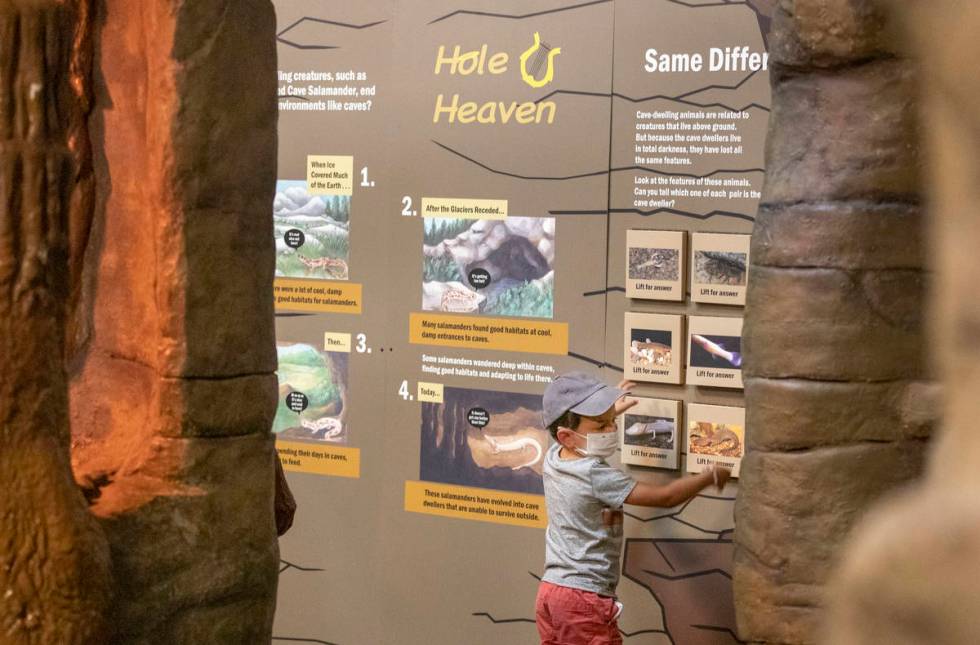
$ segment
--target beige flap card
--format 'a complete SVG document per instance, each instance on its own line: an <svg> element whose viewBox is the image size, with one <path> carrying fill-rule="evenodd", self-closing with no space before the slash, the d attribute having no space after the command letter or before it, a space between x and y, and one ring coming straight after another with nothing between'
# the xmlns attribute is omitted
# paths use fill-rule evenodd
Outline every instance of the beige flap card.
<svg viewBox="0 0 980 645"><path fill-rule="evenodd" d="M688 342L687 383L696 385L739 389L743 389L742 370L741 336L743 319L739 317L718 317L690 316L688 322Z"/></svg>
<svg viewBox="0 0 980 645"><path fill-rule="evenodd" d="M622 445L621 462L627 464L670 469L677 469L679 465L679 444L682 426L681 401L635 397L638 403L619 417Z"/></svg>
<svg viewBox="0 0 980 645"><path fill-rule="evenodd" d="M745 408L699 404L688 404L687 416L686 467L688 472L697 473L714 464L731 468L733 477L738 477L745 444Z"/></svg>
<svg viewBox="0 0 980 645"><path fill-rule="evenodd" d="M628 298L676 301L683 301L685 293L684 269L686 238L686 231L627 230L626 294Z"/></svg>
<svg viewBox="0 0 980 645"><path fill-rule="evenodd" d="M683 317L678 315L635 313L629 312L625 314L625 331L624 342L625 346L624 373L625 377L632 380L662 383L679 384L683 382L683 349L685 342L683 336Z"/></svg>
<svg viewBox="0 0 980 645"><path fill-rule="evenodd" d="M749 261L750 235L739 234L693 233L691 241L691 300L697 302L737 305L745 305L745 300Z"/></svg>

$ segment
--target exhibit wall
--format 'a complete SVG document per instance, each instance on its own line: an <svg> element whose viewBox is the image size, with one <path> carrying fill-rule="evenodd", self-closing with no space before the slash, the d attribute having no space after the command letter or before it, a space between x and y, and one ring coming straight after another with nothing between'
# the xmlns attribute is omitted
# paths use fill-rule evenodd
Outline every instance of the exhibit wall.
<svg viewBox="0 0 980 645"><path fill-rule="evenodd" d="M334 3L277 1L280 124L275 223L279 403L273 431L298 507L295 525L283 539L274 643L535 643L534 599L543 564L542 454L552 440L540 421L542 392L558 373L583 369L611 383L632 377L641 403L623 419L617 464L641 481L665 483L716 462L737 468L745 446L740 340L752 225L761 189L769 94L767 40L772 1L648 0ZM626 644L735 643L731 580L734 480L721 492L710 490L674 510L626 508L626 545L619 594L626 608L619 622Z"/></svg>

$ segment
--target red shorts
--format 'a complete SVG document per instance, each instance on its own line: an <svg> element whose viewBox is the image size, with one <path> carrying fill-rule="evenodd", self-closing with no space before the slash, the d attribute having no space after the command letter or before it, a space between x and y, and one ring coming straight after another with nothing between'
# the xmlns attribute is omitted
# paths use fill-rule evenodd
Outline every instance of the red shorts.
<svg viewBox="0 0 980 645"><path fill-rule="evenodd" d="M613 598L582 590L556 585L541 581L536 600L536 622L542 645L621 645L622 641L617 622L617 607Z"/></svg>

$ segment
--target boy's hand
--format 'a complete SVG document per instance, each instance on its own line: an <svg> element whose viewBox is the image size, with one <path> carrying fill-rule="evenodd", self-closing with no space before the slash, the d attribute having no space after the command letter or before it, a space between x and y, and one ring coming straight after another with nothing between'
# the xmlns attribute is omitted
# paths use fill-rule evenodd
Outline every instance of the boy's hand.
<svg viewBox="0 0 980 645"><path fill-rule="evenodd" d="M725 485L731 476L731 470L726 467L713 464L713 470L714 482L719 493L724 489Z"/></svg>
<svg viewBox="0 0 980 645"><path fill-rule="evenodd" d="M627 410L638 404L639 400L624 397L615 402L615 416L619 416ZM617 387L628 392L636 385L636 383L625 379L617 383Z"/></svg>
<svg viewBox="0 0 980 645"><path fill-rule="evenodd" d="M623 379L618 383L616 387L620 389L624 390L628 392L636 386L636 382L631 381L627 379Z"/></svg>

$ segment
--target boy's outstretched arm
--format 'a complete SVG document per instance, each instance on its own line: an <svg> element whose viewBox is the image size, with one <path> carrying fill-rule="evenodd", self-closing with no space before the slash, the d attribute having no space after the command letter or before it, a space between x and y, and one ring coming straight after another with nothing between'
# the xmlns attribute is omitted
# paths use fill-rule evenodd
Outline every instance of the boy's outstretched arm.
<svg viewBox="0 0 980 645"><path fill-rule="evenodd" d="M708 469L696 475L679 479L665 486L657 486L641 482L637 483L625 501L626 504L641 506L669 508L682 504L697 495L700 491L717 482L718 490L722 489L732 473L728 468L716 467L714 471Z"/></svg>

